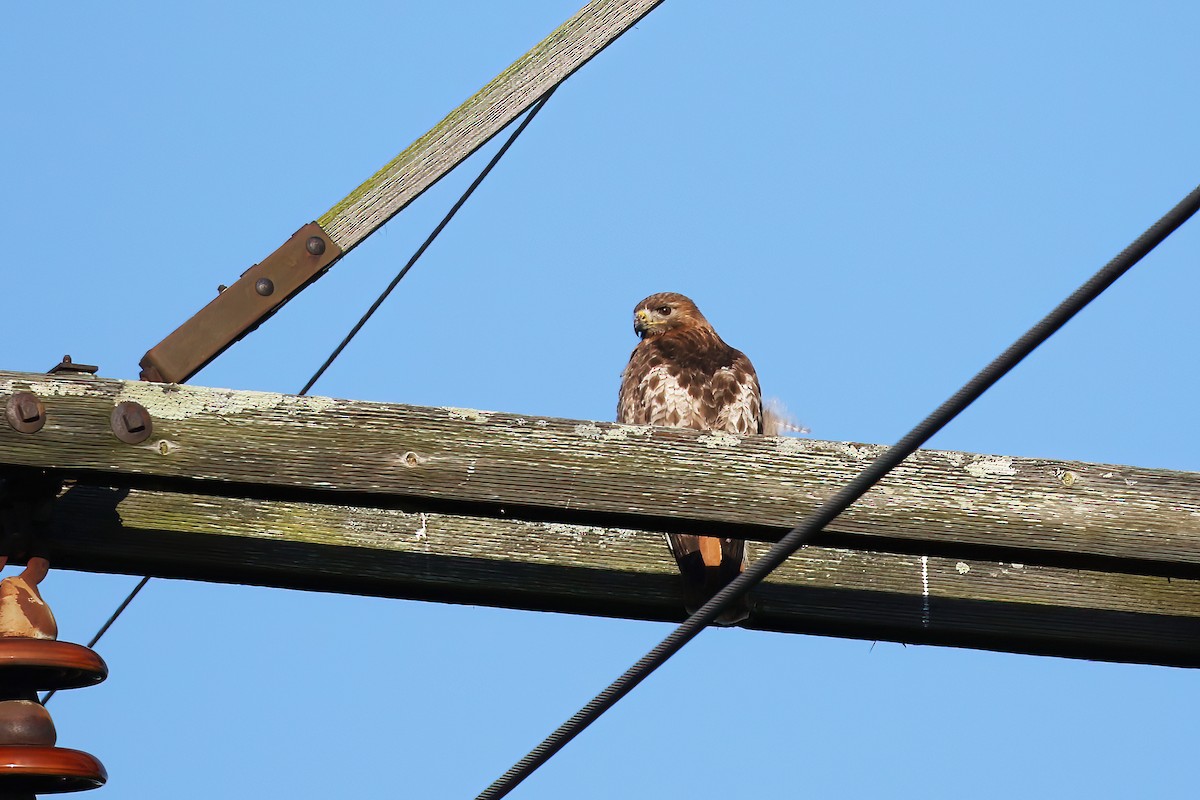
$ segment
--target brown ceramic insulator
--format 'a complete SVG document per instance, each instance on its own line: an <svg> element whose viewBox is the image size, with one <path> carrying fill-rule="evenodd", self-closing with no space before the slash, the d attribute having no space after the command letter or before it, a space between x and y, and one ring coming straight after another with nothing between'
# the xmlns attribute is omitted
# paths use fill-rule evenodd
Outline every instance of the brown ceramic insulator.
<svg viewBox="0 0 1200 800"><path fill-rule="evenodd" d="M39 639L0 638L0 696L10 698L19 697L23 691L76 688L98 684L107 677L108 669L102 658L92 650L76 644Z"/></svg>
<svg viewBox="0 0 1200 800"><path fill-rule="evenodd" d="M107 781L107 774L102 764L92 756L80 751L64 748L14 745L0 747L0 797L21 794L34 794L70 792L98 788Z"/></svg>
<svg viewBox="0 0 1200 800"><path fill-rule="evenodd" d="M45 576L48 564L44 558L31 558L26 569L19 575L0 580L0 637L19 637L52 640L57 638L57 626L52 612L39 593L37 585Z"/></svg>
<svg viewBox="0 0 1200 800"><path fill-rule="evenodd" d="M36 699L17 699L0 701L0 745L24 745L53 746L56 741L56 730L49 713Z"/></svg>

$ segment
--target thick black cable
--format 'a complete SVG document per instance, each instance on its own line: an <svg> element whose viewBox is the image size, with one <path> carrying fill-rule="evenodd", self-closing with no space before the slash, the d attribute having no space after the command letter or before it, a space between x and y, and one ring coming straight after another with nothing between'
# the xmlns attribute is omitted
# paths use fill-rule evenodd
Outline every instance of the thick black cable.
<svg viewBox="0 0 1200 800"><path fill-rule="evenodd" d="M121 614L150 580L150 576L144 576L135 586L86 645L89 649L94 647ZM56 693L58 689L51 689L39 700L44 706L52 696Z"/></svg>
<svg viewBox="0 0 1200 800"><path fill-rule="evenodd" d="M465 203L547 102L557 87L556 85L546 92L527 114L523 120L441 221L418 248L404 266L371 306L300 391L300 396L306 394L368 321Z"/></svg>
<svg viewBox="0 0 1200 800"><path fill-rule="evenodd" d="M514 131L408 261L353 328L298 393L301 397L306 394L377 310L461 208L547 102L556 89L557 84L544 93ZM149 581L151 577L145 576L133 589L88 643L89 648L94 646ZM50 690L40 699L43 706L58 690Z"/></svg>
<svg viewBox="0 0 1200 800"><path fill-rule="evenodd" d="M716 619L718 615L823 530L833 520L987 390L1200 209L1200 186L1183 200L973 378L893 446L877 458L840 491L801 522L738 577L722 589L675 630L478 796L476 800L497 800L508 793Z"/></svg>

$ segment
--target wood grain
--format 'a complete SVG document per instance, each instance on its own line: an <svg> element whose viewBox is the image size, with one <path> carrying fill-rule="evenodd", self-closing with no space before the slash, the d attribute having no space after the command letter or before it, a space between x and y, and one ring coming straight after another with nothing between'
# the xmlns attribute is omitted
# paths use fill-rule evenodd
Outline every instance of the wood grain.
<svg viewBox="0 0 1200 800"><path fill-rule="evenodd" d="M349 251L502 129L554 86L573 73L663 1L661 0L593 0L430 130L320 218L318 222L343 251Z"/></svg>
<svg viewBox="0 0 1200 800"><path fill-rule="evenodd" d="M0 371L0 399L18 390L34 391L47 407L47 425L37 434L20 434L0 424L0 464L47 468L121 484L172 481L190 492L283 497L363 505L416 504L423 510L659 531L735 532L743 538L773 541L856 473L879 450L875 446L783 438L716 436L683 429L645 428L448 408L431 408L98 379L66 379ZM861 549L879 549L1195 578L1200 560L1200 478L1199 474L1135 467L922 450L831 525L822 543ZM121 444L108 430L109 412L121 400L141 401L154 417L154 438L140 445Z"/></svg>
<svg viewBox="0 0 1200 800"><path fill-rule="evenodd" d="M661 535L642 531L366 507L108 488L78 483L65 491L56 511L51 542L56 567L634 618L678 622L683 609L678 575ZM984 561L857 551L813 545L791 559L755 592L751 628L1160 664L1200 666L1200 584L1196 581ZM751 544L751 558L766 547Z"/></svg>

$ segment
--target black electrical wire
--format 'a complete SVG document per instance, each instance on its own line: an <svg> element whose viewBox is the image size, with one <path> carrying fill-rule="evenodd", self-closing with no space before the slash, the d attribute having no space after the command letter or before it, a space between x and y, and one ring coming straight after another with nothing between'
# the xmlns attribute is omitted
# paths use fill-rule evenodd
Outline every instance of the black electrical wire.
<svg viewBox="0 0 1200 800"><path fill-rule="evenodd" d="M121 614L150 580L150 576L144 576L136 585L89 641L86 646L90 648L94 647ZM39 700L44 706L56 693L58 689L51 689Z"/></svg>
<svg viewBox="0 0 1200 800"><path fill-rule="evenodd" d="M371 306L300 391L300 396L306 394L368 321L474 192L538 113L545 105L557 87L557 85L548 90L532 108L514 131L450 210L413 254L409 260Z"/></svg>
<svg viewBox="0 0 1200 800"><path fill-rule="evenodd" d="M610 685L477 796L477 800L496 800L506 795L692 639L726 609L804 545L810 542L821 530L922 445L1173 232L1200 208L1200 187L1196 188L1169 212L948 399L887 451L878 457L839 492L802 521L771 548Z"/></svg>
<svg viewBox="0 0 1200 800"><path fill-rule="evenodd" d="M356 324L299 392L300 396L306 395L313 386L382 304L484 180L546 103L557 88L555 84L537 102L476 178L414 253L409 260ZM150 580L148 575L140 581L94 636L87 646L93 647ZM43 705L58 691L52 689L40 699Z"/></svg>

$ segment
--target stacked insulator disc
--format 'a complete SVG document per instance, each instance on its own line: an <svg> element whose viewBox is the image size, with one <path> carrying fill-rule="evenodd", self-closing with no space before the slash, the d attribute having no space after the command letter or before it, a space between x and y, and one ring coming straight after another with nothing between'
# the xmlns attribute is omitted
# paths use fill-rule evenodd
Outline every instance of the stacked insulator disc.
<svg viewBox="0 0 1200 800"><path fill-rule="evenodd" d="M56 641L57 628L49 609L41 598L36 585L45 573L44 565L35 565L33 558L24 574L0 580L0 797L31 797L38 794L76 791L100 787L108 779L104 767L91 754L56 746L57 734L48 710L37 700L37 692L95 685L107 677L107 665L94 651L79 645Z"/></svg>

